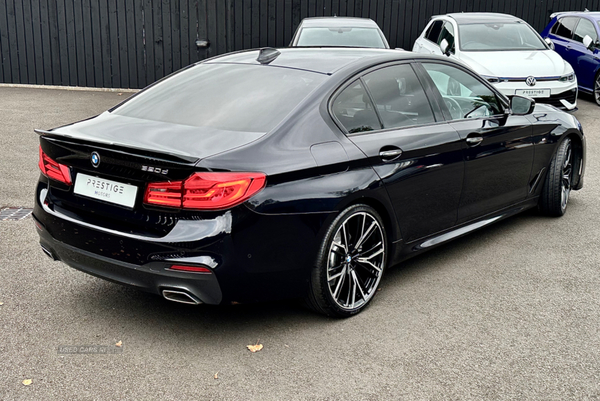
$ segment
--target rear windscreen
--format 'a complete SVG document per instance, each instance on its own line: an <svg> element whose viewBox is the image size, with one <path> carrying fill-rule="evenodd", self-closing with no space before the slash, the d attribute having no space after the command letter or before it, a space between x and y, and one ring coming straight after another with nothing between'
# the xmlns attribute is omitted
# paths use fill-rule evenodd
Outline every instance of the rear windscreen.
<svg viewBox="0 0 600 401"><path fill-rule="evenodd" d="M386 48L378 29L374 28L304 28L302 29L296 46L329 46L352 47Z"/></svg>
<svg viewBox="0 0 600 401"><path fill-rule="evenodd" d="M286 68L256 65L205 63L186 69L142 92L111 112L129 117L200 127L210 127L229 131L268 132L284 119L300 102L327 77L323 74Z"/></svg>

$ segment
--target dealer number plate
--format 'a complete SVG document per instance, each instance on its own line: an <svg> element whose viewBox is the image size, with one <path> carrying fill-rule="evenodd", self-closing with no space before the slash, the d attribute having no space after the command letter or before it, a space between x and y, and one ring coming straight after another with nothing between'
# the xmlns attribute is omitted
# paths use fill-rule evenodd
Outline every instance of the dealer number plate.
<svg viewBox="0 0 600 401"><path fill-rule="evenodd" d="M96 177L80 173L78 173L75 182L74 193L95 199L104 201L132 208L134 207L138 187L136 186Z"/></svg>
<svg viewBox="0 0 600 401"><path fill-rule="evenodd" d="M518 95L526 96L536 98L546 98L550 97L550 89L517 89L515 94Z"/></svg>

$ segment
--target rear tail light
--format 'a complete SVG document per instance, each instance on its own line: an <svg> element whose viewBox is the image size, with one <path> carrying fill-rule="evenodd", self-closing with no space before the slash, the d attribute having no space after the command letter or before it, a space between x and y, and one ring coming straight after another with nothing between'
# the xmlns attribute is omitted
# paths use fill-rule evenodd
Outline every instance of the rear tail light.
<svg viewBox="0 0 600 401"><path fill-rule="evenodd" d="M177 265L173 265L168 268L171 270L200 273L209 274L213 272L208 268L203 266L193 266Z"/></svg>
<svg viewBox="0 0 600 401"><path fill-rule="evenodd" d="M146 191L144 201L145 203L163 206L181 208L182 192L182 181L171 182L149 183Z"/></svg>
<svg viewBox="0 0 600 401"><path fill-rule="evenodd" d="M144 203L148 204L188 209L207 210L217 210L226 209L241 204L264 188L266 181L266 175L262 173L222 173L204 172L194 174L184 181L149 183L145 192Z"/></svg>
<svg viewBox="0 0 600 401"><path fill-rule="evenodd" d="M40 145L39 150L39 167L42 173L49 178L63 183L68 185L72 185L71 176L70 172L69 167L58 163L45 154Z"/></svg>

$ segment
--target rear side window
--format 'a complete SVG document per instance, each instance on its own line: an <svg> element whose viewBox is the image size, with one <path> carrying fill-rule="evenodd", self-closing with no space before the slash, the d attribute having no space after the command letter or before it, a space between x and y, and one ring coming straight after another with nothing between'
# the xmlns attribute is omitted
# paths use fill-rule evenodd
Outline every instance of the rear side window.
<svg viewBox="0 0 600 401"><path fill-rule="evenodd" d="M552 28L551 33L570 39L573 37L573 32L576 25L578 21L578 18L572 17L567 17L559 20Z"/></svg>
<svg viewBox="0 0 600 401"><path fill-rule="evenodd" d="M341 92L334 101L332 107L333 114L349 133L368 132L368 131L377 130L382 128L371 101L359 79Z"/></svg>
<svg viewBox="0 0 600 401"><path fill-rule="evenodd" d="M375 104L375 106L383 124L383 128L394 128L435 122L432 110L424 91L415 73L410 65L404 64L383 68L367 74L363 78Z"/></svg>
<svg viewBox="0 0 600 401"><path fill-rule="evenodd" d="M441 20L437 20L431 24L426 33L425 38L429 40L434 43L437 43L437 41L440 35L440 33L442 29L443 21Z"/></svg>
<svg viewBox="0 0 600 401"><path fill-rule="evenodd" d="M595 42L597 39L597 34L594 25L588 20L582 18L576 28L574 33L573 40L583 43L583 39L587 34Z"/></svg>
<svg viewBox="0 0 600 401"><path fill-rule="evenodd" d="M184 70L142 92L116 109L111 113L129 117L199 127L209 127L221 130L264 133L269 131L282 121L304 98L326 79L326 75L302 70L258 65L204 63Z"/></svg>

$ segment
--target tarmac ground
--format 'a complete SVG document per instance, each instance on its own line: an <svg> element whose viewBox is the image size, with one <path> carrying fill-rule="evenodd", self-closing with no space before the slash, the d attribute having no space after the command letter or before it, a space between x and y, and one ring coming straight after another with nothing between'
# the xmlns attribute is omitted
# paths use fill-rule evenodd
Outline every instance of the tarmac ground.
<svg viewBox="0 0 600 401"><path fill-rule="evenodd" d="M182 305L92 277L47 258L41 251L31 217L18 221L0 221L0 400L84 399L381 400L397 399L460 400L556 400L600 398L600 135L600 108L588 97L581 97L575 116L581 121L588 143L585 188L572 194L566 216L550 219L529 211L486 228L389 269L382 282L382 289L364 312L346 321L317 316L293 301L217 307ZM131 94L15 88L0 88L0 207L12 206L33 207L33 190L38 178L38 140L33 128L50 128L99 114ZM104 346L112 353L60 354L60 346ZM245 346L258 343L265 345L261 352L250 353Z"/></svg>

